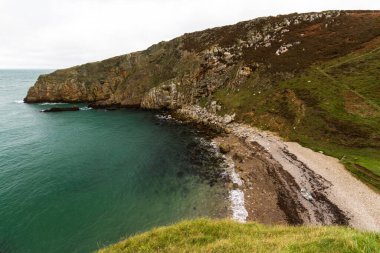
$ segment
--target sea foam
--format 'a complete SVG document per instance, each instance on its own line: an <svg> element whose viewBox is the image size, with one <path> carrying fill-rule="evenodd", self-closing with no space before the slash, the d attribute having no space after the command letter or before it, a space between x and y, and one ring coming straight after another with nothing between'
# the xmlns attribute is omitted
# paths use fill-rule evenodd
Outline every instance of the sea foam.
<svg viewBox="0 0 380 253"><path fill-rule="evenodd" d="M41 103L38 105L52 105L63 104L67 104L67 103L53 102L44 102L46 103Z"/></svg>
<svg viewBox="0 0 380 253"><path fill-rule="evenodd" d="M242 190L238 189L234 189L229 191L229 198L231 202L232 215L233 219L239 222L246 222L247 216L248 218L248 213L245 207L245 200L244 193ZM227 165L227 170L230 176L231 182L240 186L244 183L243 182L240 177L236 172L235 169L235 165L232 159L229 157L224 156L226 165Z"/></svg>
<svg viewBox="0 0 380 253"><path fill-rule="evenodd" d="M169 114L165 115L167 114L156 114L155 117L162 120L171 120L173 119L171 115Z"/></svg>
<svg viewBox="0 0 380 253"><path fill-rule="evenodd" d="M229 198L231 203L232 217L235 220L242 223L246 222L246 220L248 216L248 212L245 207L245 200L244 193L242 190L238 189L233 189L229 191ZM226 156L221 154L218 149L218 145L214 142L211 142L211 144L214 148L216 152L220 154L223 157L225 165L225 170L233 184L237 184L238 186L242 186L243 182L238 174L235 170L235 165L231 157Z"/></svg>
<svg viewBox="0 0 380 253"><path fill-rule="evenodd" d="M248 218L248 213L246 209L245 208L244 197L244 193L242 190L238 189L233 189L235 190L230 190L229 194L229 198L231 202L232 214L232 218L237 221L242 223L246 222L247 216Z"/></svg>
<svg viewBox="0 0 380 253"><path fill-rule="evenodd" d="M87 110L91 110L94 108L88 107L81 107L80 110L87 111Z"/></svg>

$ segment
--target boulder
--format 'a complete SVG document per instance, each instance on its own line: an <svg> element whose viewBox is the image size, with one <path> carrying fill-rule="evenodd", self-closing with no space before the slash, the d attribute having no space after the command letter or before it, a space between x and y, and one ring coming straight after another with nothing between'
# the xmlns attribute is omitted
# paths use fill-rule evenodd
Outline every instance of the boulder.
<svg viewBox="0 0 380 253"><path fill-rule="evenodd" d="M222 154L226 154L226 153L230 152L231 148L229 144L225 143L222 143L219 145L219 149Z"/></svg>
<svg viewBox="0 0 380 253"><path fill-rule="evenodd" d="M224 124L228 124L234 121L236 115L235 114L229 115L228 114L223 117L223 122Z"/></svg>

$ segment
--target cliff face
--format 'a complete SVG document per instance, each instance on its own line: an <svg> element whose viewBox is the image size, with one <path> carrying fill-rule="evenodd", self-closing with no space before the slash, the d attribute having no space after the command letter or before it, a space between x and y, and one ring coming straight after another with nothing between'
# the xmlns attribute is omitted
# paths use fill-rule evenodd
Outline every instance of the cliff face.
<svg viewBox="0 0 380 253"><path fill-rule="evenodd" d="M162 42L143 51L116 57L106 60L56 71L48 75L42 75L28 93L24 102L89 102L94 106L130 106L151 109L176 109L180 112L194 106L218 115L212 118L211 122L223 121L230 122L232 117L223 117L224 114L234 115L235 120L276 132L284 137L325 152L338 158L357 176L376 188L380 190L380 70L380 11L328 11L319 13L295 14L257 19L223 27L187 34L167 42ZM203 119L209 123L210 118Z"/></svg>
<svg viewBox="0 0 380 253"><path fill-rule="evenodd" d="M40 76L34 86L29 90L25 101L30 103L46 101L79 102L95 102L99 105L104 105L139 106L142 100L142 96L152 88L158 85L164 80L169 80L179 75L179 71L175 68L179 68L184 64L189 64L189 72L193 67L191 56L188 57L180 55L182 53L176 47L178 43L174 41L170 43L161 43L152 47L145 51L116 57L100 62L91 63L66 69L56 71L52 74Z"/></svg>
<svg viewBox="0 0 380 253"><path fill-rule="evenodd" d="M320 13L295 14L257 19L243 22L230 26L216 28L184 35L168 42L162 42L142 51L116 57L106 60L56 71L48 75L42 75L28 93L24 102L91 102L101 106L117 105L159 109L164 108L177 108L182 105L203 102L222 86L237 89L245 83L250 82L259 87L268 88L303 71L313 64L346 54L361 47L365 43L380 35L380 13L370 12L355 12L329 11Z"/></svg>

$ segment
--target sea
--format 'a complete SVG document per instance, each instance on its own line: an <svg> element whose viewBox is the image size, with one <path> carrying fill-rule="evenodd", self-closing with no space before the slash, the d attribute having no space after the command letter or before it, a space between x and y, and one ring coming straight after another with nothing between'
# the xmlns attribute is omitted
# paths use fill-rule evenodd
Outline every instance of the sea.
<svg viewBox="0 0 380 253"><path fill-rule="evenodd" d="M52 70L0 70L0 253L9 253L92 252L132 235L143 232L154 227L171 224L182 220L200 217L223 218L228 214L228 196L220 167L221 160L215 153L215 149L209 142L207 134L202 131L159 115L155 112L132 109L121 109L113 111L88 109L85 104L77 104L82 110L74 112L44 113L40 111L56 106L74 106L66 104L55 105L46 103L32 104L22 103L29 87L35 83L39 75L52 72Z"/></svg>

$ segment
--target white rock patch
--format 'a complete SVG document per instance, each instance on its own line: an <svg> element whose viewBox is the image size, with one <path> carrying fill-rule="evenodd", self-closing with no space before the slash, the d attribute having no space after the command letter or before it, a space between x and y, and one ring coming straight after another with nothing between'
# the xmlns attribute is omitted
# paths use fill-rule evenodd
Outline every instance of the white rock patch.
<svg viewBox="0 0 380 253"><path fill-rule="evenodd" d="M233 210L232 217L233 219L239 222L243 222L242 223L246 222L247 216L248 218L248 213L244 205L244 192L238 189L234 190L231 190L230 193L229 197L231 202L232 212Z"/></svg>
<svg viewBox="0 0 380 253"><path fill-rule="evenodd" d="M244 193L242 190L238 189L234 189L229 191L229 198L231 202L232 216L233 219L237 221L242 223L246 222L247 216L248 218L248 213L245 207ZM232 183L236 184L240 186L244 183L243 182L238 175L235 170L235 166L233 161L230 157L222 156L225 158L225 162L227 166L226 170L229 174Z"/></svg>

